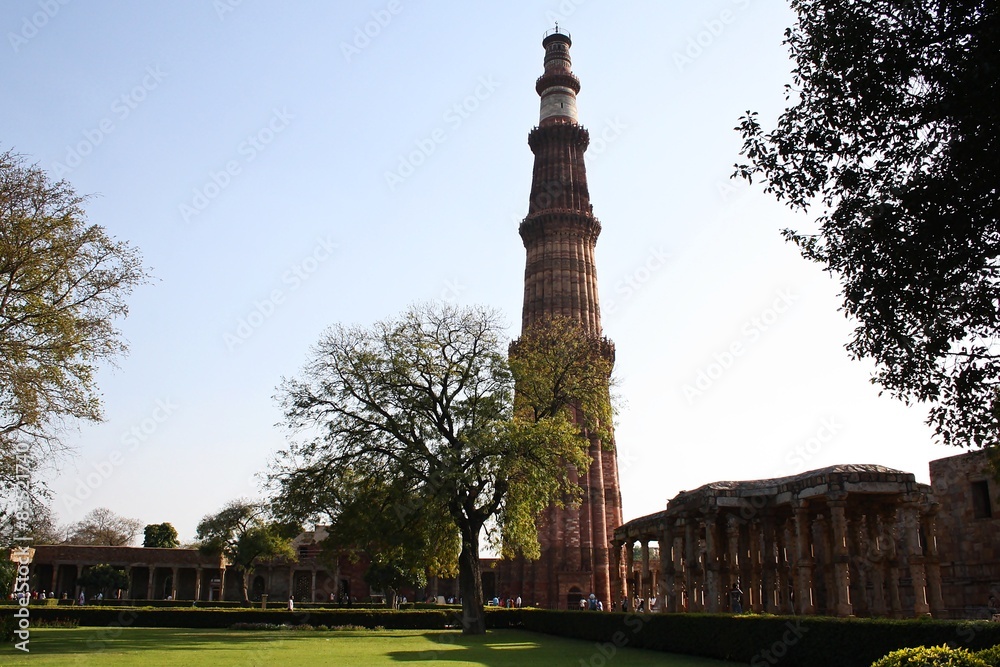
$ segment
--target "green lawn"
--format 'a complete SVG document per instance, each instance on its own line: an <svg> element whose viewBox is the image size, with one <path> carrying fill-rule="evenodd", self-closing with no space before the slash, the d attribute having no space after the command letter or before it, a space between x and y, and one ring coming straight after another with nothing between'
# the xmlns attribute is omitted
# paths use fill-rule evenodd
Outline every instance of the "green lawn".
<svg viewBox="0 0 1000 667"><path fill-rule="evenodd" d="M58 629L43 628L31 631L30 654L17 651L9 644L0 649L0 665L77 665L165 667L182 665L288 667L311 665L386 665L415 662L428 665L526 666L560 667L564 665L602 667L606 665L666 665L670 667L731 667L736 664L698 658L609 646L513 630L492 631L484 637L467 638L454 631L288 631L278 632L129 628L124 629L94 628Z"/></svg>

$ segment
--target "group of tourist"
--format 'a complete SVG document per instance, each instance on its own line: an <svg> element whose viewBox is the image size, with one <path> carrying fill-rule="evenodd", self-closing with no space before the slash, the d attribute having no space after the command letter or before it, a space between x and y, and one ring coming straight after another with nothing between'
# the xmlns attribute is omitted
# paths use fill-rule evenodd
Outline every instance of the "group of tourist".
<svg viewBox="0 0 1000 667"><path fill-rule="evenodd" d="M522 608L522 599L520 595L515 598L508 597L502 600L497 595L488 603L492 606L501 606L507 608Z"/></svg>
<svg viewBox="0 0 1000 667"><path fill-rule="evenodd" d="M9 599L20 603L26 598L31 602L43 602L49 599L55 599L66 600L70 598L66 592L59 594L55 592L42 589L29 592L23 592L11 593ZM82 605L86 604L86 598L85 594L82 590L74 600L78 605ZM98 602L103 601L103 593L99 592L92 600Z"/></svg>

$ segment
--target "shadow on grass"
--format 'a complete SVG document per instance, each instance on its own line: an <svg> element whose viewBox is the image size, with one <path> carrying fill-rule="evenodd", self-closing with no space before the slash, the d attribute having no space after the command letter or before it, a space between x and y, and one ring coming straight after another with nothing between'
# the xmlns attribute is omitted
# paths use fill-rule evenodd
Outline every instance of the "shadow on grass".
<svg viewBox="0 0 1000 667"><path fill-rule="evenodd" d="M265 632L222 630L181 630L169 628L121 628L88 627L84 628L64 629L47 628L31 637L32 652L48 655L73 655L83 653L89 654L105 650L123 653L131 652L230 649L237 645L248 648L266 643L293 641L315 638L315 634L292 631Z"/></svg>

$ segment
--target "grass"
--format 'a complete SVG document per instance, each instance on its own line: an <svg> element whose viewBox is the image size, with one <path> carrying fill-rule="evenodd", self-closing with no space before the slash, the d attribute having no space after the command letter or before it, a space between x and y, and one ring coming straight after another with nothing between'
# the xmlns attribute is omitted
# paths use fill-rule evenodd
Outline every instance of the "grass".
<svg viewBox="0 0 1000 667"><path fill-rule="evenodd" d="M459 667L463 665L532 667L624 665L682 667L733 667L734 663L634 649L614 647L515 630L492 630L486 636L466 637L457 632L417 630L357 631L246 631L151 628L44 628L31 630L29 655L16 650L9 644L0 649L0 666L29 665L36 667L52 665L98 665L106 667L142 665L152 667L224 666L343 665L391 665L405 663Z"/></svg>

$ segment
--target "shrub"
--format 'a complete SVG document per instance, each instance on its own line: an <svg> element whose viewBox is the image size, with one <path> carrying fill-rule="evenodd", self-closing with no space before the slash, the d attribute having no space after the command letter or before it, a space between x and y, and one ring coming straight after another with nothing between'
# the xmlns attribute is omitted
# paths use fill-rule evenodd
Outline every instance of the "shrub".
<svg viewBox="0 0 1000 667"><path fill-rule="evenodd" d="M0 619L0 640L4 643L8 643L13 641L15 637L15 631L17 628L17 621L13 615L3 615Z"/></svg>
<svg viewBox="0 0 1000 667"><path fill-rule="evenodd" d="M984 661L990 667L1000 667L1000 645L997 645L990 648L984 649L975 653L976 657Z"/></svg>
<svg viewBox="0 0 1000 667"><path fill-rule="evenodd" d="M904 648L891 652L873 663L871 667L986 667L986 663L975 654L965 649L959 648L951 648L943 644L942 646Z"/></svg>

